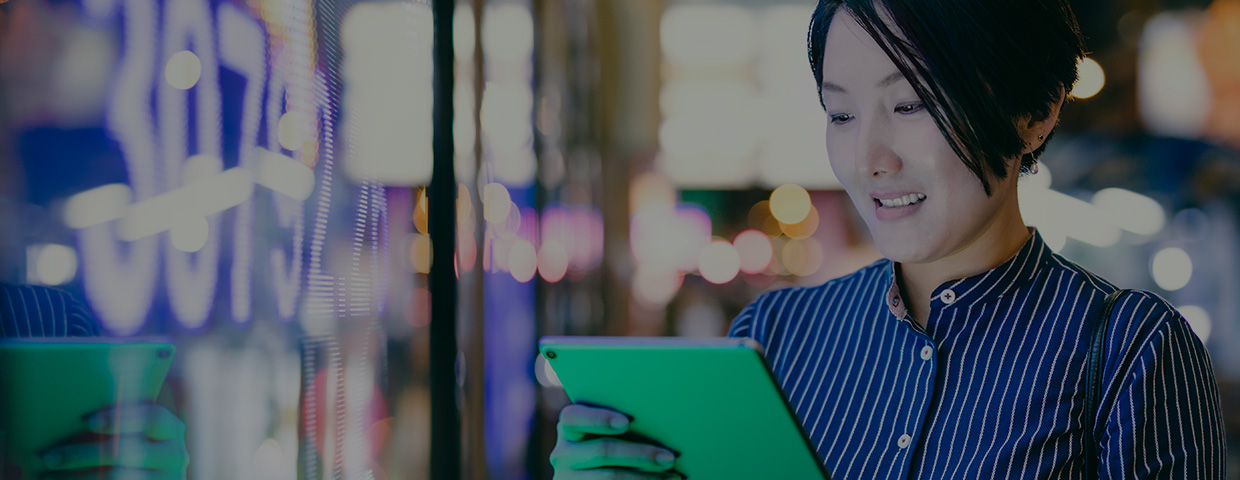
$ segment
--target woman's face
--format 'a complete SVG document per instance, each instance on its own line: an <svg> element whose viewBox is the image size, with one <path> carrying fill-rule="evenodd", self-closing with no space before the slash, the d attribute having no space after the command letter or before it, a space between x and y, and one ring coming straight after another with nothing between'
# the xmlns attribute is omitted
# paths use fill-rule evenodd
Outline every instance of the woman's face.
<svg viewBox="0 0 1240 480"><path fill-rule="evenodd" d="M824 47L822 92L828 116L826 143L831 166L869 228L880 252L888 258L901 263L928 263L954 256L987 239L998 239L1011 232L1013 221L1022 228L1016 196L1016 174L1000 182L992 181L993 196L987 196L979 179L968 169L952 149L912 87L880 47L845 9L834 15Z"/></svg>

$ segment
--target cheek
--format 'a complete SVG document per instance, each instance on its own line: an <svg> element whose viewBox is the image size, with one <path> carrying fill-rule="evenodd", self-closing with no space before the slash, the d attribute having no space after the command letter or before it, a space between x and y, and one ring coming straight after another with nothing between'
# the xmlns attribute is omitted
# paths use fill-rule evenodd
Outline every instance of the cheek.
<svg viewBox="0 0 1240 480"><path fill-rule="evenodd" d="M846 136L837 134L828 134L826 137L826 150L830 166L833 172L839 180L847 186L856 173L855 162L855 150L853 146Z"/></svg>

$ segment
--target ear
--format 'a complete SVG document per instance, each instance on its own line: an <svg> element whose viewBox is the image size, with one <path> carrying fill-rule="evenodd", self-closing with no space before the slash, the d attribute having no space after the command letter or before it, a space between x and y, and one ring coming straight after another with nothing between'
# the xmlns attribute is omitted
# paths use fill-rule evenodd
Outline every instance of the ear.
<svg viewBox="0 0 1240 480"><path fill-rule="evenodd" d="M1049 105L1047 116L1040 118L1034 118L1027 116L1020 118L1017 123L1017 129L1025 145L1022 155L1031 153L1040 148L1057 124L1061 108L1066 98L1066 89L1061 86L1055 99Z"/></svg>

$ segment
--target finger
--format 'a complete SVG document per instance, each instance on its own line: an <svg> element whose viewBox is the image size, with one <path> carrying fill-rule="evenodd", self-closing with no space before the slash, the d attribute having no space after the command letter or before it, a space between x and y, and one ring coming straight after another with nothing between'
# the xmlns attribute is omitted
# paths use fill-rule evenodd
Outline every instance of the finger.
<svg viewBox="0 0 1240 480"><path fill-rule="evenodd" d="M162 476L155 472L138 468L118 467L102 471L93 469L62 472L53 472L41 477L45 480L157 480Z"/></svg>
<svg viewBox="0 0 1240 480"><path fill-rule="evenodd" d="M125 467L167 470L183 469L188 457L183 441L174 440L159 442L152 442L140 435L126 435L106 438L96 442L74 444L57 447L45 452L42 458L47 469L53 470L70 470L103 467Z"/></svg>
<svg viewBox="0 0 1240 480"><path fill-rule="evenodd" d="M162 406L151 404L126 404L106 408L95 413L87 420L90 431L97 433L113 435L122 434L144 433L153 440L167 440L185 437L185 427L182 421Z"/></svg>
<svg viewBox="0 0 1240 480"><path fill-rule="evenodd" d="M572 404L562 408L557 426L560 437L569 441L580 441L590 434L599 435L617 435L626 432L629 426L630 420L625 414L609 409L578 404Z"/></svg>
<svg viewBox="0 0 1240 480"><path fill-rule="evenodd" d="M562 474L558 473L554 476L554 480L681 480L684 478L674 473L669 473L647 472L613 469L595 469L597 470L568 471Z"/></svg>
<svg viewBox="0 0 1240 480"><path fill-rule="evenodd" d="M646 472L664 472L673 468L676 456L669 450L651 445L604 437L576 443L564 444L563 459L559 462L569 469L582 470L607 467L630 467Z"/></svg>

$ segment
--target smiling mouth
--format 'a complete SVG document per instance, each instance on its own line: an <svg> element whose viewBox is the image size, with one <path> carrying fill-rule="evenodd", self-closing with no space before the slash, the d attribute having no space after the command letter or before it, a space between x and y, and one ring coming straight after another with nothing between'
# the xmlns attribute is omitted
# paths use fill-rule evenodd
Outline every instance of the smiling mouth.
<svg viewBox="0 0 1240 480"><path fill-rule="evenodd" d="M904 196L892 199L874 199L876 204L883 207L894 208L903 207L918 204L927 198L925 194L917 193L912 193Z"/></svg>

